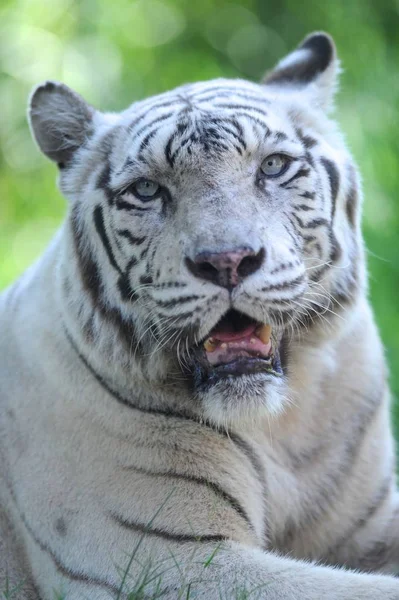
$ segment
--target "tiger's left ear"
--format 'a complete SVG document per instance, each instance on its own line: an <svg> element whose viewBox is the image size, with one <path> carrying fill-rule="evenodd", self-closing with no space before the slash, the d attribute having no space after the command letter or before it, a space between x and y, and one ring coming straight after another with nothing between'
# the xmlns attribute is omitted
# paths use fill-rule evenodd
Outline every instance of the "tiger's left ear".
<svg viewBox="0 0 399 600"><path fill-rule="evenodd" d="M267 73L263 81L264 85L276 87L276 91L289 93L295 91L307 93L310 102L325 110L331 106L338 83L340 68L335 45L331 36L323 32L315 32L306 37L297 49L281 60L271 72Z"/></svg>
<svg viewBox="0 0 399 600"><path fill-rule="evenodd" d="M91 137L94 130L93 120L96 112L81 96L62 83L51 81L47 81L33 89L29 103L29 120L33 136L40 149L47 157L56 162L61 166L67 165L71 160L78 149L83 146L86 140Z"/></svg>

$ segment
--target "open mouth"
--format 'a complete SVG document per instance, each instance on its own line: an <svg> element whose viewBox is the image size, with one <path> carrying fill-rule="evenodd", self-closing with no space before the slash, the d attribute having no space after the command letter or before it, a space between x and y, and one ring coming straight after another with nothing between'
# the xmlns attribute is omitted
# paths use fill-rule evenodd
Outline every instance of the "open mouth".
<svg viewBox="0 0 399 600"><path fill-rule="evenodd" d="M246 315L235 310L229 310L210 332L207 338L196 347L196 356L201 372L201 379L207 381L258 373L265 373L275 376L282 376L282 370L279 352L279 341L274 333L270 324L260 322Z"/></svg>

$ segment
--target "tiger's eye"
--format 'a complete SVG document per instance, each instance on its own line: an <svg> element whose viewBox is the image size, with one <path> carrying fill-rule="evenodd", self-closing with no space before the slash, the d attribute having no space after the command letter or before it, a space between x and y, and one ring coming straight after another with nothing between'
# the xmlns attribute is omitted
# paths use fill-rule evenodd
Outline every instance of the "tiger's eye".
<svg viewBox="0 0 399 600"><path fill-rule="evenodd" d="M280 154L274 154L269 156L262 162L261 166L261 170L263 174L269 177L274 177L278 176L284 172L288 165L289 161L288 157Z"/></svg>
<svg viewBox="0 0 399 600"><path fill-rule="evenodd" d="M160 189L160 185L156 182L149 180L143 179L138 181L132 186L132 190L140 197L144 199L150 199L154 197L158 193Z"/></svg>

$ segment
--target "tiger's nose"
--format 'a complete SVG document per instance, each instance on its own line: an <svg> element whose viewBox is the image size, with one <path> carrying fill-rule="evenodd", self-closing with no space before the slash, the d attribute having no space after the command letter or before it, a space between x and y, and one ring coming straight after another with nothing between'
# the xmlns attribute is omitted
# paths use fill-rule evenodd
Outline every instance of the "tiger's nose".
<svg viewBox="0 0 399 600"><path fill-rule="evenodd" d="M221 253L202 252L195 256L194 260L186 257L186 264L191 273L196 277L226 288L231 289L238 285L245 278L259 270L265 258L265 252L264 248L257 252L249 247L243 247Z"/></svg>

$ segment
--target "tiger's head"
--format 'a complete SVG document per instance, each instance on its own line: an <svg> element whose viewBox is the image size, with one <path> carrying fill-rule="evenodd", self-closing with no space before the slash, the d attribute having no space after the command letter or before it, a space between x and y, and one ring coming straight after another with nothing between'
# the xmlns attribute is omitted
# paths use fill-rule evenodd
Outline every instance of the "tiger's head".
<svg viewBox="0 0 399 600"><path fill-rule="evenodd" d="M358 266L361 253L357 175L343 141L328 113L336 86L339 66L333 41L325 33L314 33L274 68L261 84L223 79L188 85L134 104L122 114L101 114L63 84L47 82L34 89L29 106L32 132L41 150L60 167L60 188L70 202L68 268L64 283L71 311L75 305L83 342L101 350L106 331L114 331L104 348L105 362L114 358L139 365L148 381L163 384L177 376L203 417L218 424L281 410L290 394L288 379L293 344L307 344L321 324L333 324L334 314L352 299L363 278ZM125 344L125 354L112 350Z"/></svg>

